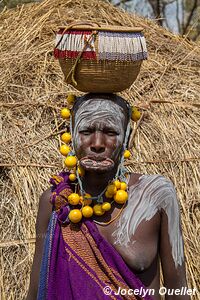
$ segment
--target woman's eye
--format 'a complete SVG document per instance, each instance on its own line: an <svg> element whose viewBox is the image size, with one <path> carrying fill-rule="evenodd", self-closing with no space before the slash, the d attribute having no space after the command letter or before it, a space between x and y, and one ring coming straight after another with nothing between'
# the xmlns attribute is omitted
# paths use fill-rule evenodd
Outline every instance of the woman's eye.
<svg viewBox="0 0 200 300"><path fill-rule="evenodd" d="M80 131L81 134L86 135L90 135L91 133L91 131L89 130L84 130Z"/></svg>
<svg viewBox="0 0 200 300"><path fill-rule="evenodd" d="M113 131L109 131L108 130L107 135L112 136L116 136L117 134L117 132Z"/></svg>

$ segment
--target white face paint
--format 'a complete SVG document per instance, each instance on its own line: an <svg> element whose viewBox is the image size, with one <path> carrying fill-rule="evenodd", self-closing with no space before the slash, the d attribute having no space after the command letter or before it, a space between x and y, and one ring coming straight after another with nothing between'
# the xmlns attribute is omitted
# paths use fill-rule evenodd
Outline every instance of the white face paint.
<svg viewBox="0 0 200 300"><path fill-rule="evenodd" d="M125 132L125 128L126 122L124 112L122 107L110 100L102 99L92 99L82 103L78 109L75 115L74 123L73 136L73 144L76 152L80 146L81 142L79 132L86 129L89 126L94 127L99 130L101 130L103 126L107 126L114 129L119 134L115 137L117 138L115 150L112 156L117 156L119 153L123 144Z"/></svg>
<svg viewBox="0 0 200 300"><path fill-rule="evenodd" d="M168 219L168 231L170 242L172 249L172 255L176 266L181 265L184 260L183 242L180 227L179 208L176 196L176 192L172 183L164 177L160 175L142 175L140 178L138 183L130 188L128 204L118 221L117 228L112 234L115 238L115 244L119 244L125 246L130 245L131 239L133 237L136 230L142 221L147 221L154 217L157 212L163 209L167 215Z"/></svg>

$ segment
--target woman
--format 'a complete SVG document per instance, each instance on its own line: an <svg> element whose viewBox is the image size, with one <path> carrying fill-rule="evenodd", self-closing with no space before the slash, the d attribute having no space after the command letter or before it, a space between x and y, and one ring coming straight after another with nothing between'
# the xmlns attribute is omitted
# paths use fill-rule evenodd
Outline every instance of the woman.
<svg viewBox="0 0 200 300"><path fill-rule="evenodd" d="M166 292L165 299L190 299L187 294L178 295L174 291L183 287L187 287L185 273L183 246L178 205L174 188L171 182L162 176L158 175L145 175L133 173L125 176L123 166L123 154L128 142L130 131L130 124L131 110L129 104L121 97L111 94L88 94L76 100L72 112L72 124L73 146L79 165L84 171L84 175L79 176L75 184L69 180L69 173L63 172L51 180L53 187L42 195L39 206L36 227L37 236L35 254L32 269L30 287L27 300L38 299L142 299L161 299L159 262L161 262ZM70 194L78 194L82 197L78 204L73 205L70 199ZM93 214L89 219L83 212L84 205L92 208ZM43 253L43 245L46 234L46 240ZM40 280L38 273L41 265ZM77 210L73 216L72 209Z"/></svg>

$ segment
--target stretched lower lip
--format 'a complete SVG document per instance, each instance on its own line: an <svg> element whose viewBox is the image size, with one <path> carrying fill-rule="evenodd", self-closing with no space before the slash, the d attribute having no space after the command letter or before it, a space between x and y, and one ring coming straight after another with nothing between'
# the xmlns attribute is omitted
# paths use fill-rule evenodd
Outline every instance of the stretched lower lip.
<svg viewBox="0 0 200 300"><path fill-rule="evenodd" d="M85 168L87 170L108 170L114 167L114 161L109 158L97 158L85 157L80 160L80 162L81 166Z"/></svg>

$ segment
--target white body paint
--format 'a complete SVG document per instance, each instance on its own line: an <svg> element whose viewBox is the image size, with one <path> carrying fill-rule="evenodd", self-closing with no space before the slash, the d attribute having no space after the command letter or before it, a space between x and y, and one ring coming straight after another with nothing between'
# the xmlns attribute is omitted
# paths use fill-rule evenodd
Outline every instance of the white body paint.
<svg viewBox="0 0 200 300"><path fill-rule="evenodd" d="M102 125L102 120L108 126L114 127L114 128L119 134L115 137L117 137L116 149L114 155L115 157L119 152L123 143L125 131L125 118L123 108L118 105L112 101L104 99L100 99L96 100L92 99L82 103L78 109L75 115L73 135L73 144L76 151L80 145L79 131L84 129L89 127L87 126L94 126L100 130Z"/></svg>
<svg viewBox="0 0 200 300"><path fill-rule="evenodd" d="M172 255L176 266L181 265L184 259L183 244L182 236L180 229L179 208L176 196L176 192L172 183L164 177L160 175L142 175L139 180L139 182L131 187L129 191L129 198L127 207L124 210L120 218L119 218L116 230L112 234L115 238L115 244L119 244L125 246L130 243L131 239L140 223L144 220L149 220L154 217L155 214L162 209L166 212L168 219L168 231L171 245L172 249Z"/></svg>

